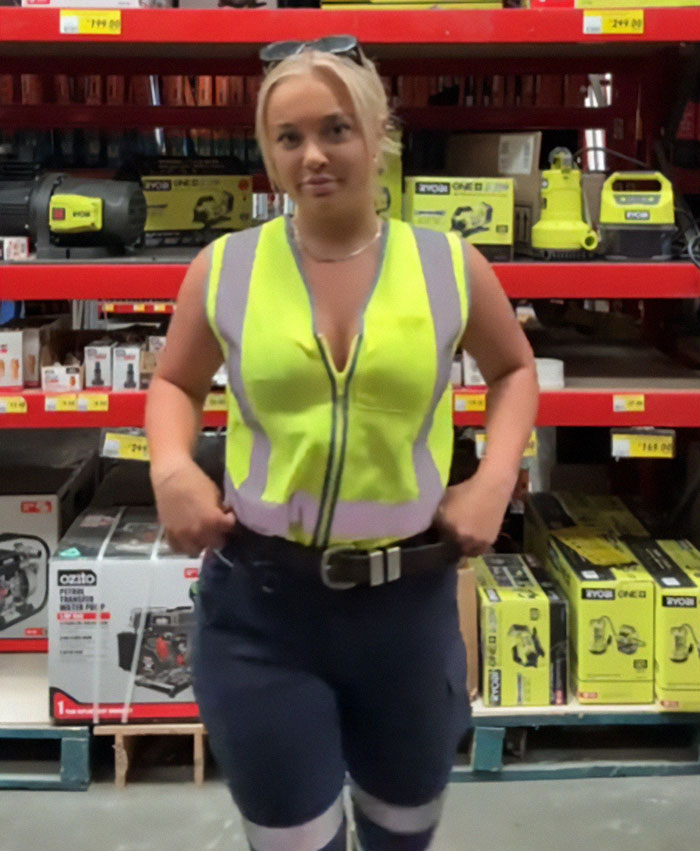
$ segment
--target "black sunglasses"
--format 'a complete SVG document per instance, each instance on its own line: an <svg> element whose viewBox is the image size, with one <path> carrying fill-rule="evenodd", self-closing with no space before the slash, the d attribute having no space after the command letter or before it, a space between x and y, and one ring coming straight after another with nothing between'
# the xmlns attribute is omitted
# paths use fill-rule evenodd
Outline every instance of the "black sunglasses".
<svg viewBox="0 0 700 851"><path fill-rule="evenodd" d="M282 41L272 43L261 48L259 56L267 71L287 58L301 53L307 50L315 50L342 56L346 56L362 66L362 50L356 37L349 35L334 35L321 38L314 41Z"/></svg>

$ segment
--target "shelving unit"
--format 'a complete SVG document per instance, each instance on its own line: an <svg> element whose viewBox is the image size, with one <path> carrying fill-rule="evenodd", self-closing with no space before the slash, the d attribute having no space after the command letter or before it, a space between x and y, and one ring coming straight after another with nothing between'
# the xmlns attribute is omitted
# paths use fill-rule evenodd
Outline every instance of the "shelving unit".
<svg viewBox="0 0 700 851"><path fill-rule="evenodd" d="M650 157L652 138L679 117L667 114L668 93L691 65L694 47L700 43L700 9L646 9L642 36L584 35L584 12L577 9L462 11L194 10L122 10L120 36L61 36L59 11L1 7L0 12L0 64L4 73L172 73L186 66L189 73L259 73L257 51L261 44L280 39L313 39L336 32L353 32L379 62L383 73L507 73L534 73L555 68L567 73L612 72L618 95L612 108L462 109L448 106L405 109L400 114L407 127L469 130L602 127L608 130L616 148L637 156ZM641 426L700 428L700 382L696 373L681 377L617 378L589 376L569 379L566 390L542 392L537 423L542 426ZM176 299L192 249L154 251L109 261L60 263L36 261L0 265L0 300L63 299L127 300ZM511 299L700 299L700 270L691 263L548 263L521 261L493 265ZM0 106L0 127L65 127L215 127L252 126L253 114L249 107L49 107ZM488 772L499 772L504 727L533 727L551 724L667 724L696 719L659 713L655 707L562 707L530 712L488 709L476 702L473 721L488 751L476 759L476 767ZM0 428L115 427L143 425L145 393L109 393L107 411L47 411L47 396L38 391L0 393L0 400L22 397L27 413L0 413ZM454 423L459 426L483 425L483 412L460 410L484 393L480 388L455 389ZM614 397L620 394L643 394L643 413L615 412ZM677 170L679 188L700 189L698 172ZM212 411L203 418L206 426L224 426L226 414ZM232 15L236 26L221 26L225 15ZM644 140L637 133L640 115L644 122ZM0 656L0 678L6 673ZM683 770L698 771L693 763Z"/></svg>

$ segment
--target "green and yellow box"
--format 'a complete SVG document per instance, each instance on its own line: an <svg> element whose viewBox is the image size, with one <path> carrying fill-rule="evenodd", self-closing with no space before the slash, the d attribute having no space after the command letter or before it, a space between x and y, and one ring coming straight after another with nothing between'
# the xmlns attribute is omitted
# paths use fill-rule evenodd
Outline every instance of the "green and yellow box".
<svg viewBox="0 0 700 851"><path fill-rule="evenodd" d="M654 580L656 603L655 626L655 690L657 701L665 711L700 712L700 589L700 552L687 540L626 539L626 543Z"/></svg>
<svg viewBox="0 0 700 851"><path fill-rule="evenodd" d="M565 704L567 699L567 604L564 595L533 557L514 554L484 555L469 562L476 570L478 588L482 658L482 691L484 704L490 706L543 706L551 704Z"/></svg>
<svg viewBox="0 0 700 851"><path fill-rule="evenodd" d="M567 511L571 504L564 504L553 494L532 494L526 503L525 520L525 548L542 557L546 568L557 579L569 601L572 686L580 702L604 704L646 704L654 701L654 585L651 577L627 546L616 535L600 530L604 517L598 519L599 526L579 524Z"/></svg>
<svg viewBox="0 0 700 851"><path fill-rule="evenodd" d="M407 177L404 182L403 219L414 225L442 232L455 231L468 241L478 246L490 260L511 260L513 255L514 227L514 179L504 177L487 178L453 177L429 177Z"/></svg>
<svg viewBox="0 0 700 851"><path fill-rule="evenodd" d="M379 181L378 194L375 204L377 213L384 219L401 219L402 213L402 163L401 152L393 154L385 154L383 166L379 173ZM393 134L394 140L400 143L400 134Z"/></svg>

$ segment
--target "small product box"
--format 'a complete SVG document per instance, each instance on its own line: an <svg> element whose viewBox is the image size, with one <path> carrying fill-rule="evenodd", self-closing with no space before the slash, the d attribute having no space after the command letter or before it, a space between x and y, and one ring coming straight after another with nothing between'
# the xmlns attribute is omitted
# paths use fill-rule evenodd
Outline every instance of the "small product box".
<svg viewBox="0 0 700 851"><path fill-rule="evenodd" d="M85 388L112 388L112 365L114 342L97 342L85 347L84 351L85 365Z"/></svg>
<svg viewBox="0 0 700 851"><path fill-rule="evenodd" d="M23 386L23 345L22 332L18 330L8 330L0 329L0 390L21 390Z"/></svg>
<svg viewBox="0 0 700 851"><path fill-rule="evenodd" d="M0 237L0 261L7 262L25 260L29 258L29 238L17 236Z"/></svg>
<svg viewBox="0 0 700 851"><path fill-rule="evenodd" d="M42 390L46 393L68 393L77 392L83 389L83 384L84 374L83 365L67 365L55 364L50 366L45 366L41 368L41 384Z"/></svg>
<svg viewBox="0 0 700 851"><path fill-rule="evenodd" d="M545 573L534 557L515 554L486 555L470 561L476 569L479 598L483 685L482 691L484 704L490 706L544 706L552 704L562 705L567 702L567 605L565 596Z"/></svg>
<svg viewBox="0 0 700 851"><path fill-rule="evenodd" d="M513 255L514 185L513 178L502 177L492 178L452 177L407 177L405 181L404 208L404 219L414 225L442 232L454 231L467 241L478 246L490 260L511 260Z"/></svg>
<svg viewBox="0 0 700 851"><path fill-rule="evenodd" d="M112 375L114 391L136 391L140 389L140 369L142 346L137 344L116 345L113 350L113 364Z"/></svg>
<svg viewBox="0 0 700 851"><path fill-rule="evenodd" d="M157 353L146 350L142 350L140 354L140 374L139 383L140 389L145 390L149 388L155 374L157 363Z"/></svg>
<svg viewBox="0 0 700 851"><path fill-rule="evenodd" d="M25 466L5 467L0 482L0 652L46 652L48 624L47 604L49 559L63 531L89 499L94 487L96 460L93 455L79 465L63 468Z"/></svg>
<svg viewBox="0 0 700 851"><path fill-rule="evenodd" d="M525 510L525 548L545 561L546 568L560 584L569 601L572 678L580 703L615 704L652 704L654 696L654 586L651 578L630 549L609 528L610 524L635 526L644 529L621 502L619 516L613 520L601 514L576 515L574 499L568 502L549 492L529 495ZM616 504L612 497L611 508Z"/></svg>
<svg viewBox="0 0 700 851"><path fill-rule="evenodd" d="M194 600L200 560L174 555L165 544L154 507L131 507L90 508L78 518L58 546L55 557L51 560L49 586L49 680L51 716L58 722L196 720L199 714L192 690L192 645L194 626Z"/></svg>
<svg viewBox="0 0 700 851"><path fill-rule="evenodd" d="M147 338L147 351L157 354L164 350L166 343L166 336L160 335L149 335Z"/></svg>
<svg viewBox="0 0 700 851"><path fill-rule="evenodd" d="M628 538L624 541L653 578L655 586L655 694L661 708L668 711L700 712L700 552L687 540L654 540L647 538Z"/></svg>

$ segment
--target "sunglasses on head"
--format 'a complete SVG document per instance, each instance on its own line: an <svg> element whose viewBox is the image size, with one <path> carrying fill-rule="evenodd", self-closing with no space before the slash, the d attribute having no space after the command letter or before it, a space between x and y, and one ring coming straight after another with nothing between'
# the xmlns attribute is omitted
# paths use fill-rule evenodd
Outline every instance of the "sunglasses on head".
<svg viewBox="0 0 700 851"><path fill-rule="evenodd" d="M307 50L313 50L330 53L341 56L346 56L361 65L362 61L362 50L356 37L348 35L334 35L321 38L314 41L282 41L272 43L261 48L259 56L267 71L287 58L301 53Z"/></svg>

